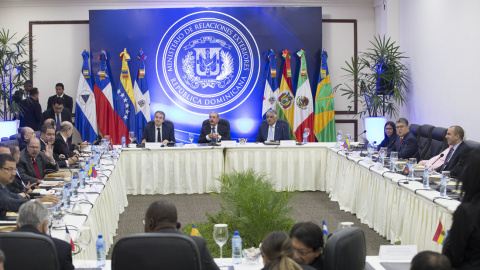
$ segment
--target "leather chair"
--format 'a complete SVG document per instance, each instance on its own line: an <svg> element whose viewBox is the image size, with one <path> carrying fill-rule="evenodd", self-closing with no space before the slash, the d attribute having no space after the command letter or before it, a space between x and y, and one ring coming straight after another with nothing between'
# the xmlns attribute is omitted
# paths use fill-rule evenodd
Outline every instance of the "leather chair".
<svg viewBox="0 0 480 270"><path fill-rule="evenodd" d="M439 127L435 127L432 131L432 139L429 147L423 159L426 160L430 159L435 156L439 154L447 148L448 148L448 143L445 137L448 130L447 128Z"/></svg>
<svg viewBox="0 0 480 270"><path fill-rule="evenodd" d="M409 126L409 130L412 134L413 135L417 138L417 142L418 142L419 134L420 125L416 124L410 124Z"/></svg>
<svg viewBox="0 0 480 270"><path fill-rule="evenodd" d="M432 132L435 127L431 125L425 124L426 125L422 125L419 131L418 141L419 147L419 155L421 160L424 160L427 153L430 147L430 146L432 139Z"/></svg>
<svg viewBox="0 0 480 270"><path fill-rule="evenodd" d="M25 269L48 270L56 270L60 269L56 249L52 240L48 237L44 235L27 232L17 232L13 233L0 233L0 248L4 252L6 259L4 265L5 269Z"/></svg>
<svg viewBox="0 0 480 270"><path fill-rule="evenodd" d="M228 120L224 119L219 119L219 124L220 124L227 127L230 132L230 124ZM202 126L202 127L208 125L209 125L209 119L207 119L203 121Z"/></svg>
<svg viewBox="0 0 480 270"><path fill-rule="evenodd" d="M347 227L334 232L329 237L326 244L324 252L324 259L325 265L324 270L361 270L365 269L366 253L366 244L364 232L359 227Z"/></svg>
<svg viewBox="0 0 480 270"><path fill-rule="evenodd" d="M167 233L143 233L131 235L120 239L115 245L112 254L112 270L140 269L144 270L157 269L178 269L201 270L201 258L196 243L190 237L181 234Z"/></svg>
<svg viewBox="0 0 480 270"><path fill-rule="evenodd" d="M282 119L277 119L277 122L280 122L288 126L289 126L288 122L286 120ZM263 120L262 123L263 125L263 123L267 123L267 120Z"/></svg>
<svg viewBox="0 0 480 270"><path fill-rule="evenodd" d="M174 125L172 121L168 120L164 120L164 123L168 125L171 125L174 130ZM155 124L154 120L152 120L148 122L147 125L155 125Z"/></svg>
<svg viewBox="0 0 480 270"><path fill-rule="evenodd" d="M473 150L479 147L480 147L480 143L475 141L469 140L465 140L467 141L463 141Z"/></svg>

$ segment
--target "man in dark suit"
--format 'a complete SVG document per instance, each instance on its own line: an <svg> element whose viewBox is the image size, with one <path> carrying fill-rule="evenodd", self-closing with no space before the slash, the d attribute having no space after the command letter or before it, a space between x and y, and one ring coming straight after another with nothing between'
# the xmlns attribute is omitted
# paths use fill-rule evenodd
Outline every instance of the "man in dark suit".
<svg viewBox="0 0 480 270"><path fill-rule="evenodd" d="M397 135L398 135L396 140L394 144L387 150L389 155L393 151L398 152L398 158L404 159L415 158L419 159L418 148L418 143L416 137L409 131L408 120L404 118L398 118L396 125Z"/></svg>
<svg viewBox="0 0 480 270"><path fill-rule="evenodd" d="M48 143L53 144L55 143L56 137L55 132L55 128L51 125L46 124L48 125L43 125L41 131L40 135L40 139L41 151L44 152L46 151L46 146ZM66 158L66 156L62 154L59 155L54 152L53 156L60 168L65 168L76 163L78 161L78 157L77 156L69 157L71 158ZM69 122L65 122L63 123L67 123ZM55 150L55 145L54 148Z"/></svg>
<svg viewBox="0 0 480 270"><path fill-rule="evenodd" d="M33 201L24 204L20 207L19 214L17 220L17 224L18 230L13 232L28 232L38 234L46 234L48 229L50 218L47 207L41 203ZM57 252L57 256L59 264L61 270L67 270L74 269L72 258L71 245L65 241L55 238L48 236L51 239L54 245Z"/></svg>
<svg viewBox="0 0 480 270"><path fill-rule="evenodd" d="M0 170L2 171L0 174L0 218L5 218L7 212L18 212L21 205L28 201L19 194L14 193L9 190L6 186L14 180L15 176L15 172L16 166L14 158L10 155L6 154L0 154ZM59 200L56 196L52 195L48 195L44 197L35 200L41 202L52 202L57 204Z"/></svg>
<svg viewBox="0 0 480 270"><path fill-rule="evenodd" d="M458 177L463 168L463 165L468 157L472 149L465 143L463 142L464 136L464 130L459 126L451 126L448 130L446 136L447 141L449 145L453 146L449 151L445 159L444 164L437 169L438 172L445 171L450 171L450 177Z"/></svg>
<svg viewBox="0 0 480 270"><path fill-rule="evenodd" d="M39 128L40 129L43 124L45 120L49 119L49 118L54 120L55 121L55 125L56 131L59 131L60 127L60 125L63 121L67 121L71 123L71 111L67 108L64 105L64 99L62 98L56 97L54 100L54 105L43 113Z"/></svg>
<svg viewBox="0 0 480 270"><path fill-rule="evenodd" d="M22 181L20 174L19 174L17 168L16 171L15 177L12 183L8 185L7 186L11 192L19 194L32 192L32 189L36 186L36 182L35 184L27 183L27 184ZM20 151L18 146L14 144L11 144L7 147L9 147L10 152L16 163L17 164L18 164L20 157ZM29 196L25 196L26 199ZM2 149L1 146L0 149Z"/></svg>
<svg viewBox="0 0 480 270"><path fill-rule="evenodd" d="M230 130L226 126L219 124L219 114L215 112L211 112L209 115L209 124L211 125L206 125L202 127L200 136L197 143L210 143L210 142L214 143L219 142L222 140L230 140Z"/></svg>
<svg viewBox="0 0 480 270"><path fill-rule="evenodd" d="M72 97L68 96L69 95L64 94L64 85L61 83L57 83L55 87L56 89L56 95L49 97L47 104L47 109L49 109L53 107L55 102L55 98L59 97L64 99L64 107L69 109L72 114L73 110L73 101ZM67 119L63 119L64 122Z"/></svg>
<svg viewBox="0 0 480 270"><path fill-rule="evenodd" d="M183 234L177 230L181 226L178 222L177 210L174 204L168 201L160 200L152 203L147 210L145 216L145 232L158 233L168 233ZM202 264L202 269L207 270L218 270L219 268L214 261L207 247L206 242L203 238L196 236L190 236L197 245Z"/></svg>
<svg viewBox="0 0 480 270"><path fill-rule="evenodd" d="M154 123L150 123L145 126L144 132L142 136L142 143L149 142L160 142L165 143L172 142L176 142L174 134L174 130L172 126L168 124L164 123L165 119L165 113L162 111L156 111L154 115Z"/></svg>
<svg viewBox="0 0 480 270"><path fill-rule="evenodd" d="M277 120L277 112L274 110L269 110L267 113L266 123L262 123L259 127L255 142L276 141L283 140L289 140L289 129L288 125Z"/></svg>
<svg viewBox="0 0 480 270"><path fill-rule="evenodd" d="M23 127L20 131L21 142L20 140L19 142L19 146L20 150L22 150L26 148L30 139L36 137L35 132L32 128L28 127Z"/></svg>
<svg viewBox="0 0 480 270"><path fill-rule="evenodd" d="M66 121L65 121L61 123L61 124L59 132L56 133L54 144L54 153L58 155L62 155L68 158L74 157L74 156L79 154L77 150L75 150L75 145L69 143L68 139L72 136L73 132L73 126L70 122Z"/></svg>
<svg viewBox="0 0 480 270"><path fill-rule="evenodd" d="M53 157L53 147L49 142L46 146L45 152L41 152L40 141L39 139L35 137L29 141L27 148L20 153L20 160L18 164L17 163L17 168L21 177L24 182L36 183L40 183L46 174L45 170L49 169L50 170L57 171L59 167L58 166Z"/></svg>
<svg viewBox="0 0 480 270"><path fill-rule="evenodd" d="M37 88L32 88L29 93L29 97L19 103L23 111L23 113L20 118L20 127L29 127L35 130L38 130L40 125L42 110L41 106L38 100L39 92Z"/></svg>

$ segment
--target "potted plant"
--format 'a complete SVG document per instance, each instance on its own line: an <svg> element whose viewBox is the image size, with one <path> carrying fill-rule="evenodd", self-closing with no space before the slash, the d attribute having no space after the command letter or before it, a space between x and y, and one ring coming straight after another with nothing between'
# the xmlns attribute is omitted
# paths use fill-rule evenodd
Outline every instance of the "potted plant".
<svg viewBox="0 0 480 270"><path fill-rule="evenodd" d="M20 95L23 95L23 89L21 89L28 79L30 68L34 68L30 64L26 48L28 44L28 36L26 35L16 41L13 40L17 33L10 35L9 30L2 29L0 32L0 91L1 99L3 102L3 108L0 108L0 116L5 120L13 119L23 112L22 108L11 98L16 89L20 91Z"/></svg>

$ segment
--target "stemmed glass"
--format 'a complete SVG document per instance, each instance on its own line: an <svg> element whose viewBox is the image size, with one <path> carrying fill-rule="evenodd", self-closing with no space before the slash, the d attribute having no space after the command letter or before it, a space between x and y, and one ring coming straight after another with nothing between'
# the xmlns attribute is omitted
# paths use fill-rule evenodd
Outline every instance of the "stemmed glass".
<svg viewBox="0 0 480 270"><path fill-rule="evenodd" d="M90 227L86 226L82 226L78 232L77 236L76 241L79 246L81 250L80 252L81 252L85 251L88 246L91 242L92 237L91 236L91 232Z"/></svg>
<svg viewBox="0 0 480 270"><path fill-rule="evenodd" d="M215 241L220 247L220 258L222 258L222 251L223 245L227 242L228 238L228 225L226 224L215 224L214 226L213 237Z"/></svg>
<svg viewBox="0 0 480 270"><path fill-rule="evenodd" d="M306 128L304 129L303 138L303 143L306 144L307 142L308 137L310 133L310 128Z"/></svg>
<svg viewBox="0 0 480 270"><path fill-rule="evenodd" d="M346 139L348 139L350 146L349 145L348 150L349 152L352 151L352 147L351 144L353 141L352 135L350 134L346 134Z"/></svg>
<svg viewBox="0 0 480 270"><path fill-rule="evenodd" d="M130 143L132 143L136 140L135 133L134 131L129 131L129 135Z"/></svg>
<svg viewBox="0 0 480 270"><path fill-rule="evenodd" d="M194 138L194 134L193 133L189 133L189 139L192 145Z"/></svg>

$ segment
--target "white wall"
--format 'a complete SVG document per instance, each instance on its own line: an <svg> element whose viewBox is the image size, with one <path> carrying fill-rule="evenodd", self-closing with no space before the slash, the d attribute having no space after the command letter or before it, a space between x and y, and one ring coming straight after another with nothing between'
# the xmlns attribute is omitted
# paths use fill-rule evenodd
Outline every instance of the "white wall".
<svg viewBox="0 0 480 270"><path fill-rule="evenodd" d="M480 1L475 0L450 1L446 0L401 0L399 6L399 39L401 48L409 58L407 62L410 68L411 81L408 105L404 108L402 114L407 116L411 123L426 124L445 127L453 125L459 125L465 128L467 139L480 141L480 127L477 116L480 97L477 81L479 76L480 44L480 32L477 28L480 24Z"/></svg>

